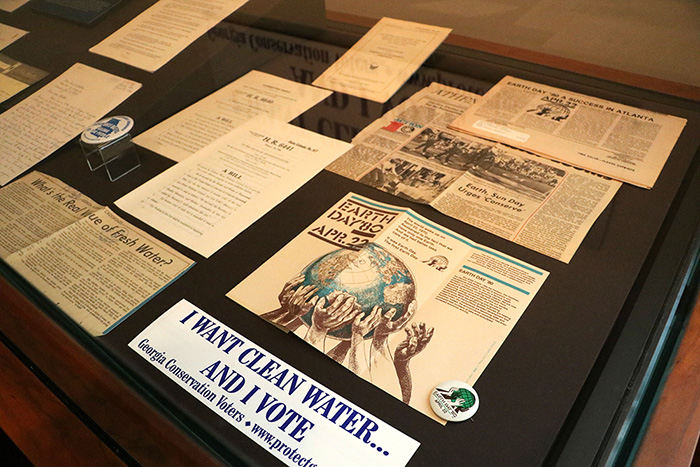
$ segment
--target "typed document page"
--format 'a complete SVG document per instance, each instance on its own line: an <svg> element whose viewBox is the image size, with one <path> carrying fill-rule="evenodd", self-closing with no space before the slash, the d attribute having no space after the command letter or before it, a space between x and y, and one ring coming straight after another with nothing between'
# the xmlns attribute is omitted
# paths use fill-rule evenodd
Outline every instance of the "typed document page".
<svg viewBox="0 0 700 467"><path fill-rule="evenodd" d="M329 91L298 83L261 72L253 70L226 86L164 121L135 138L134 143L179 162L251 119L259 115L264 115L284 121L290 121L331 94Z"/></svg>
<svg viewBox="0 0 700 467"><path fill-rule="evenodd" d="M177 164L117 201L116 205L186 246L206 257L210 256L319 172L328 164L349 148L350 144L336 140L266 117L258 117Z"/></svg>

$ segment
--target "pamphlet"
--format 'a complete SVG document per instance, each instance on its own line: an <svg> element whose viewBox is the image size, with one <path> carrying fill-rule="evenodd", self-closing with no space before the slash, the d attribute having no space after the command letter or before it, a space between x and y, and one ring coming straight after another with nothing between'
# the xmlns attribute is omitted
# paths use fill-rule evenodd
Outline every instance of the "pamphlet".
<svg viewBox="0 0 700 467"><path fill-rule="evenodd" d="M130 342L129 347L193 397L287 466L294 467L331 466L405 466L417 450L419 443L254 343L186 300L182 300L159 317Z"/></svg>
<svg viewBox="0 0 700 467"><path fill-rule="evenodd" d="M107 208L102 208L87 197L56 179L38 172L34 172L0 190L0 247L3 259L22 276L88 332L96 336L106 334L134 311L189 269L194 263L171 248L120 218Z"/></svg>
<svg viewBox="0 0 700 467"><path fill-rule="evenodd" d="M232 131L149 181L117 201L116 205L191 249L206 257L210 256L319 172L330 162L349 149L350 145L264 116L260 116Z"/></svg>
<svg viewBox="0 0 700 467"><path fill-rule="evenodd" d="M253 70L233 82L136 137L134 143L179 162L242 124L259 115L263 115L283 121L290 121L330 95L330 91L324 90Z"/></svg>
<svg viewBox="0 0 700 467"><path fill-rule="evenodd" d="M382 103L387 101L406 81L434 51L450 33L451 29L388 18L383 18L337 61L312 83L317 86Z"/></svg>
<svg viewBox="0 0 700 467"><path fill-rule="evenodd" d="M90 51L150 72L154 72L177 55L195 40L247 2L247 0L213 0L205 2L187 2L180 0L159 0L159 1L94 47Z"/></svg>
<svg viewBox="0 0 700 467"><path fill-rule="evenodd" d="M474 385L548 276L548 272L470 240L419 215L409 209L382 203L350 193L342 199L226 295L261 317L298 336L363 378L442 424L430 408L428 395L437 384L450 380L459 380Z"/></svg>
<svg viewBox="0 0 700 467"><path fill-rule="evenodd" d="M512 77L506 76L483 96L479 101L451 124L451 128L494 140L609 177L648 189L652 188L686 123L685 119L637 108Z"/></svg>
<svg viewBox="0 0 700 467"><path fill-rule="evenodd" d="M621 183L505 146L448 129L446 125L473 104L475 96L460 90L433 83L358 134L354 147L327 168L331 171L408 200L428 204L441 212L538 252L568 263L595 221L609 203Z"/></svg>
<svg viewBox="0 0 700 467"><path fill-rule="evenodd" d="M141 84L78 63L27 98L0 115L0 185L4 185L51 154L80 133L88 126L98 120L140 88Z"/></svg>
<svg viewBox="0 0 700 467"><path fill-rule="evenodd" d="M28 65L13 59L4 54L0 54L0 103L10 98L48 75L48 72Z"/></svg>

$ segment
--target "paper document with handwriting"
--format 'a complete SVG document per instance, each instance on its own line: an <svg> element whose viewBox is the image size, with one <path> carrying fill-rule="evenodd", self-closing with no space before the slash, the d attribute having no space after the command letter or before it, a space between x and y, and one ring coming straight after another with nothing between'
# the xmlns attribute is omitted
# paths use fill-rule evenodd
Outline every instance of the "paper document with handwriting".
<svg viewBox="0 0 700 467"><path fill-rule="evenodd" d="M336 140L266 117L257 117L172 167L117 201L116 205L186 246L206 257L210 256L319 172L329 163L350 148L350 144Z"/></svg>
<svg viewBox="0 0 700 467"><path fill-rule="evenodd" d="M0 115L0 185L4 185L51 154L80 133L88 126L98 120L140 88L141 84L78 63L30 96Z"/></svg>
<svg viewBox="0 0 700 467"><path fill-rule="evenodd" d="M262 72L253 70L245 75L138 136L133 140L137 144L179 162L249 120L259 115L264 115L283 121L290 121L331 94L329 91L302 84Z"/></svg>
<svg viewBox="0 0 700 467"><path fill-rule="evenodd" d="M213 0L193 2L186 0L161 0L95 46L90 51L153 73L193 42L248 1L246 0Z"/></svg>
<svg viewBox="0 0 700 467"><path fill-rule="evenodd" d="M494 140L621 181L649 189L653 186L686 123L685 119L663 114L512 77L506 76L492 88L472 107L450 124L450 128Z"/></svg>
<svg viewBox="0 0 700 467"><path fill-rule="evenodd" d="M378 102L386 102L423 63L450 33L451 29L388 18L383 18L337 61L313 82L314 85Z"/></svg>

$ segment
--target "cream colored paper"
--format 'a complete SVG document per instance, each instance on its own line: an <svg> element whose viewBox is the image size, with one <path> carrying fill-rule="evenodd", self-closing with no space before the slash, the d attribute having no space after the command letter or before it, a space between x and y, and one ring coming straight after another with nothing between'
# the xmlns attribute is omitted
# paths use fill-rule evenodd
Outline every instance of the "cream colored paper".
<svg viewBox="0 0 700 467"><path fill-rule="evenodd" d="M48 72L28 65L13 59L5 54L0 53L0 102L7 100L48 75Z"/></svg>
<svg viewBox="0 0 700 467"><path fill-rule="evenodd" d="M0 9L8 12L12 12L21 6L29 2L29 0L0 0Z"/></svg>
<svg viewBox="0 0 700 467"><path fill-rule="evenodd" d="M463 237L407 209L382 203L351 193L338 202L259 268L230 291L227 296L261 317L295 334L363 378L437 421L445 424L431 411L428 395L436 385L448 380L461 380L473 385L485 369L547 277L548 272Z"/></svg>
<svg viewBox="0 0 700 467"><path fill-rule="evenodd" d="M140 88L141 84L80 64L75 64L68 70L24 100L0 115L0 185L4 185L49 155L83 131L88 126L98 120Z"/></svg>
<svg viewBox="0 0 700 467"><path fill-rule="evenodd" d="M221 423L227 423L278 459L273 464L293 467L399 467L407 465L420 443L338 394L336 390L352 396L346 388L339 384L323 385L197 307L183 299L161 315L129 343L130 348L188 393L208 410L221 417ZM228 317L227 322L236 322L235 317ZM264 462L273 466L272 457Z"/></svg>
<svg viewBox="0 0 700 467"><path fill-rule="evenodd" d="M273 119L257 117L167 170L117 201L116 205L186 246L206 257L210 256L316 174L342 153L349 149L350 145Z"/></svg>
<svg viewBox="0 0 700 467"><path fill-rule="evenodd" d="M450 33L451 29L388 18L383 18L337 61L313 82L314 85L379 102L386 102L423 63Z"/></svg>
<svg viewBox="0 0 700 467"><path fill-rule="evenodd" d="M477 95L436 83L432 83L367 127L354 140L353 148L328 166L328 170L397 196L416 202L427 204L452 217L564 262L569 262L595 221L611 200L621 183L517 150L447 128L448 124L477 101Z"/></svg>
<svg viewBox="0 0 700 467"><path fill-rule="evenodd" d="M81 219L9 256L5 261L89 333L95 336L106 334L140 306L186 271L194 263L173 249L118 217L107 207Z"/></svg>
<svg viewBox="0 0 700 467"><path fill-rule="evenodd" d="M212 0L193 2L182 0L161 0L95 46L90 51L153 73L202 35L247 2L247 0Z"/></svg>
<svg viewBox="0 0 700 467"><path fill-rule="evenodd" d="M0 51L18 39L22 37L29 32L27 31L3 24L0 24ZM0 3L0 9L2 9L2 3Z"/></svg>
<svg viewBox="0 0 700 467"><path fill-rule="evenodd" d="M178 162L182 160L251 119L259 115L264 115L283 121L290 121L331 94L331 92L281 78L254 70L219 90L136 137L133 141L137 144Z"/></svg>
<svg viewBox="0 0 700 467"><path fill-rule="evenodd" d="M609 177L645 188L652 188L686 123L685 119L637 108L512 77L506 76L483 96L479 101L451 124L451 128L494 140Z"/></svg>

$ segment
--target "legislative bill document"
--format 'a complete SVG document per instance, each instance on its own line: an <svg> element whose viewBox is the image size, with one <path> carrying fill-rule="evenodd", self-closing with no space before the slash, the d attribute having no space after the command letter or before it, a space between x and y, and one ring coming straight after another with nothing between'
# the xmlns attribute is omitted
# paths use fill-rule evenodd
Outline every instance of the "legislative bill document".
<svg viewBox="0 0 700 467"><path fill-rule="evenodd" d="M0 115L0 185L6 184L48 156L76 136L88 126L97 121L141 87L141 84L78 63L29 97Z"/></svg>
<svg viewBox="0 0 700 467"><path fill-rule="evenodd" d="M259 115L264 115L283 121L290 121L330 95L330 91L299 83L262 72L253 70L236 80L136 137L134 143L179 162L251 119Z"/></svg>
<svg viewBox="0 0 700 467"><path fill-rule="evenodd" d="M213 0L194 2L179 0L161 0L95 46L90 51L153 73L210 29L247 2L247 0Z"/></svg>
<svg viewBox="0 0 700 467"><path fill-rule="evenodd" d="M205 257L210 256L319 172L327 165L350 148L350 144L323 136L274 119L258 117L177 164L117 201L117 206Z"/></svg>
<svg viewBox="0 0 700 467"><path fill-rule="evenodd" d="M388 18L383 18L337 61L312 83L317 86L382 103L387 101L423 63L450 33L451 29Z"/></svg>

